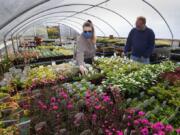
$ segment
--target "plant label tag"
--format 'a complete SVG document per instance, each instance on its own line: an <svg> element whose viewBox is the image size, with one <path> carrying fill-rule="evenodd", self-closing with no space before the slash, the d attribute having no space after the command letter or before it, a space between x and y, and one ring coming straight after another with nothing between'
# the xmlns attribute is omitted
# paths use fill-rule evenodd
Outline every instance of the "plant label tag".
<svg viewBox="0 0 180 135"><path fill-rule="evenodd" d="M52 66L55 66L56 65L56 61L52 61Z"/></svg>

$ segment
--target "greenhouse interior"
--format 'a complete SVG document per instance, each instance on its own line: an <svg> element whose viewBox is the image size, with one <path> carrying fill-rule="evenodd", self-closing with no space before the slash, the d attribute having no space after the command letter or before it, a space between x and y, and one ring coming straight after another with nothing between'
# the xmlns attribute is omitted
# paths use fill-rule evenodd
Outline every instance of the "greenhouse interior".
<svg viewBox="0 0 180 135"><path fill-rule="evenodd" d="M0 135L180 135L180 0L92 0L88 1L82 0L0 0L0 107Z"/></svg>

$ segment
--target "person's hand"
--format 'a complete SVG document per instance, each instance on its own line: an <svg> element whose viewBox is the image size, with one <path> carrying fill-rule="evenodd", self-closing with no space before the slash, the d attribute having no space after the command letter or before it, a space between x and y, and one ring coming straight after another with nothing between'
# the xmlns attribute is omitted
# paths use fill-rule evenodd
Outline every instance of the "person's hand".
<svg viewBox="0 0 180 135"><path fill-rule="evenodd" d="M88 72L88 70L86 69L87 68L82 65L80 65L80 70L83 75L86 75Z"/></svg>

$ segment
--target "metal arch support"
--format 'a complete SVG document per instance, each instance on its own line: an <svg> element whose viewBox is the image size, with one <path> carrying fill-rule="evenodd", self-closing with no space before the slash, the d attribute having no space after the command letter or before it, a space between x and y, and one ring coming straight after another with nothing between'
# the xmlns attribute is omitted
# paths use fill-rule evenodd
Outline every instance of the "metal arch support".
<svg viewBox="0 0 180 135"><path fill-rule="evenodd" d="M96 25L93 25L105 36L106 35L101 29L101 28ZM75 17L71 17L71 18L75 18L83 21L87 21L86 20L78 17L73 16ZM65 16L60 16L63 17L67 17ZM51 17L55 17L57 16L53 16ZM20 30L21 31L24 29ZM58 15L57 17L59 17ZM50 18L49 16L48 18ZM58 23L59 23L59 22L58 21ZM80 23L80 25L81 25L81 24ZM16 32L17 34L17 31Z"/></svg>
<svg viewBox="0 0 180 135"><path fill-rule="evenodd" d="M14 20L26 13L31 10L45 3L50 1L51 0L46 0L44 1L39 3L32 7L31 7L24 11L20 13L16 16L9 20L0 27L0 31L1 30L9 24Z"/></svg>
<svg viewBox="0 0 180 135"><path fill-rule="evenodd" d="M93 17L95 17L103 22L109 26L118 36L119 37L120 37L119 33L117 31L111 24L104 20L99 17L92 15L91 15L88 13L82 13Z"/></svg>
<svg viewBox="0 0 180 135"><path fill-rule="evenodd" d="M170 26L167 21L164 17L160 12L158 9L157 9L151 4L145 0L142 0L143 2L149 6L158 13L163 20L167 26L171 35L172 41L172 45L173 43L174 35Z"/></svg>
<svg viewBox="0 0 180 135"><path fill-rule="evenodd" d="M117 33L118 37L119 35L115 28L110 24L106 21L102 19L101 18L91 14L86 13L82 13L80 14L84 14L95 18L101 21L107 25L116 33ZM35 18L31 21L35 21L33 20L38 19L45 17L49 15L52 15L58 13L56 14L61 13L75 13L73 12L77 13L77 11L64 11L60 12L61 11L57 12L53 12L45 15L43 15L37 18ZM21 26L21 28L30 23L32 22L30 21ZM15 32L12 33L14 33L20 29L16 30ZM104 32L103 33L105 36Z"/></svg>
<svg viewBox="0 0 180 135"><path fill-rule="evenodd" d="M24 22L25 21L29 20L30 19L35 16L50 10L56 9L61 7L74 6L89 6L93 7L96 5L86 4L69 4L67 5L63 5L51 8L47 9L32 15L32 16L29 17L19 23L11 29L5 34L5 40L7 36L13 29L14 29ZM110 9L100 6L95 6L97 7L108 11L113 13L117 15L121 18L125 20L132 28L134 26L129 22L131 21L128 21L125 17L118 13Z"/></svg>
<svg viewBox="0 0 180 135"><path fill-rule="evenodd" d="M102 2L88 8L80 11L76 13L65 18L63 19L66 19L74 16L78 14L89 10L95 7L97 7L101 5L110 1L111 0L106 0Z"/></svg>

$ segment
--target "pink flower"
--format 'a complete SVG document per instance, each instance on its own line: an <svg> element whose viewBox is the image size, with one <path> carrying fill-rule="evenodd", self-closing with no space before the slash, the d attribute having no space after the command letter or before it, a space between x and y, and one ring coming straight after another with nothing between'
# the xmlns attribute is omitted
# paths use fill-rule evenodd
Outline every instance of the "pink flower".
<svg viewBox="0 0 180 135"><path fill-rule="evenodd" d="M139 111L138 114L140 116L144 116L146 114L142 111Z"/></svg>
<svg viewBox="0 0 180 135"><path fill-rule="evenodd" d="M51 103L52 103L56 102L56 98L55 97L51 97Z"/></svg>
<svg viewBox="0 0 180 135"><path fill-rule="evenodd" d="M173 131L173 127L170 125L166 125L165 130L167 132L172 132Z"/></svg>
<svg viewBox="0 0 180 135"><path fill-rule="evenodd" d="M73 107L74 106L70 103L68 103L67 108L68 109L72 109Z"/></svg>
<svg viewBox="0 0 180 135"><path fill-rule="evenodd" d="M142 129L141 129L140 133L141 131L141 135L148 135L149 133L148 129L146 127Z"/></svg>
<svg viewBox="0 0 180 135"><path fill-rule="evenodd" d="M130 114L128 117L128 119L131 119L132 118Z"/></svg>
<svg viewBox="0 0 180 135"><path fill-rule="evenodd" d="M108 104L113 105L113 102L112 101Z"/></svg>
<svg viewBox="0 0 180 135"><path fill-rule="evenodd" d="M56 105L54 105L53 108L53 110L56 110L54 111L58 110L59 107Z"/></svg>
<svg viewBox="0 0 180 135"><path fill-rule="evenodd" d="M48 106L44 105L43 104L42 109L47 109L47 107Z"/></svg>
<svg viewBox="0 0 180 135"><path fill-rule="evenodd" d="M108 96L103 96L103 101L105 102L109 102L110 101L110 97Z"/></svg>
<svg viewBox="0 0 180 135"><path fill-rule="evenodd" d="M47 107L42 101L38 101L39 108L42 109L47 109Z"/></svg>
<svg viewBox="0 0 180 135"><path fill-rule="evenodd" d="M96 110L100 110L101 109L101 105L96 105L95 108Z"/></svg>
<svg viewBox="0 0 180 135"><path fill-rule="evenodd" d="M89 98L91 95L90 91L87 91L85 95L86 98Z"/></svg>
<svg viewBox="0 0 180 135"><path fill-rule="evenodd" d="M68 97L67 93L63 91L61 93L60 91L60 96L61 96L65 99L69 98Z"/></svg>
<svg viewBox="0 0 180 135"><path fill-rule="evenodd" d="M149 125L149 121L147 119L143 119L142 118L141 123L145 125Z"/></svg>
<svg viewBox="0 0 180 135"><path fill-rule="evenodd" d="M117 135L123 135L123 132L121 131L117 131Z"/></svg>
<svg viewBox="0 0 180 135"><path fill-rule="evenodd" d="M128 122L127 125L130 126L131 126L131 123Z"/></svg>
<svg viewBox="0 0 180 135"><path fill-rule="evenodd" d="M165 132L161 131L160 132L159 130L158 135L165 135Z"/></svg>
<svg viewBox="0 0 180 135"><path fill-rule="evenodd" d="M61 100L60 99L57 100L60 104Z"/></svg>
<svg viewBox="0 0 180 135"><path fill-rule="evenodd" d="M139 121L137 120L135 120L134 123L136 126L139 125Z"/></svg>
<svg viewBox="0 0 180 135"><path fill-rule="evenodd" d="M110 132L109 129L105 129L105 132L108 133Z"/></svg>
<svg viewBox="0 0 180 135"><path fill-rule="evenodd" d="M178 129L176 129L177 134L180 134L180 128Z"/></svg>
<svg viewBox="0 0 180 135"><path fill-rule="evenodd" d="M164 125L160 122L158 122L152 125L153 130L158 131L160 131L164 129Z"/></svg>

